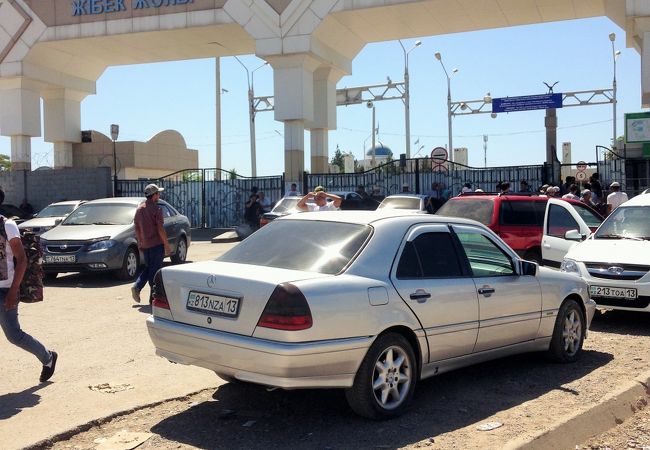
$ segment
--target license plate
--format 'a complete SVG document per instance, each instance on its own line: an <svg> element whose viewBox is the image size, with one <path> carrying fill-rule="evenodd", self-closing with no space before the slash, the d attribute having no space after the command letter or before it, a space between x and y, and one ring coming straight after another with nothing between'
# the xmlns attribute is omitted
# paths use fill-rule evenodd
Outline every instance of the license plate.
<svg viewBox="0 0 650 450"><path fill-rule="evenodd" d="M188 296L186 307L190 310L212 315L217 315L229 317L237 317L239 312L240 299L215 295L201 292L191 291Z"/></svg>
<svg viewBox="0 0 650 450"><path fill-rule="evenodd" d="M590 288L590 295L595 296L614 298L637 299L637 288L622 288L603 286L596 286L592 285Z"/></svg>
<svg viewBox="0 0 650 450"><path fill-rule="evenodd" d="M76 256L74 255L45 255L44 258L44 262L47 263L72 263L76 262Z"/></svg>

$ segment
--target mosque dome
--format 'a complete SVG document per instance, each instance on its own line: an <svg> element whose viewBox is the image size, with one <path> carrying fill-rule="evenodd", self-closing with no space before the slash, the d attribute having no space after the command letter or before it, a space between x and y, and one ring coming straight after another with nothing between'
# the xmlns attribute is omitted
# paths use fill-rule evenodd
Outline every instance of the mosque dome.
<svg viewBox="0 0 650 450"><path fill-rule="evenodd" d="M393 153L391 149L383 144L380 143L375 145L375 157L386 157L391 156L392 158ZM366 155L368 157L372 157L373 152L372 148L368 149Z"/></svg>

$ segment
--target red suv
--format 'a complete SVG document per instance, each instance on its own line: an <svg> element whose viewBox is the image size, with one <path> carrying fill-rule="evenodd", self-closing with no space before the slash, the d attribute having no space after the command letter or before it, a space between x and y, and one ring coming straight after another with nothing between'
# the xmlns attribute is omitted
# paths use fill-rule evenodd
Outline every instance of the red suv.
<svg viewBox="0 0 650 450"><path fill-rule="evenodd" d="M526 260L542 263L541 246L543 231L543 224L548 197L524 194L466 193L450 199L435 213L439 215L472 219L482 223L487 226L503 239L510 247ZM578 200L563 199L572 205L593 231L599 226L603 218L598 212Z"/></svg>

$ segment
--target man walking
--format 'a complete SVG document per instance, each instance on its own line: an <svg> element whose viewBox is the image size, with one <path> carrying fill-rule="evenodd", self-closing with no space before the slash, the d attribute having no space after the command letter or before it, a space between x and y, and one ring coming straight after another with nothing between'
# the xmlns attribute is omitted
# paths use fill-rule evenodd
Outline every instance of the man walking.
<svg viewBox="0 0 650 450"><path fill-rule="evenodd" d="M0 326L9 342L31 353L39 359L43 366L40 376L40 382L44 382L50 379L54 372L58 356L56 352L47 350L44 345L21 329L18 319L18 296L19 288L27 267L27 258L23 248L18 228L14 220L7 220L4 216L0 216L2 230L0 230ZM0 190L0 204L2 204L5 196L4 191Z"/></svg>
<svg viewBox="0 0 650 450"><path fill-rule="evenodd" d="M136 210L134 222L136 235L138 246L144 256L145 267L138 277L135 283L131 288L132 296L135 301L140 303L140 292L147 282L152 290L154 277L157 271L161 268L164 257L171 254L171 251L164 228L164 223L161 208L156 204L160 198L160 194L164 189L154 184L148 184L144 190L146 201L140 204Z"/></svg>

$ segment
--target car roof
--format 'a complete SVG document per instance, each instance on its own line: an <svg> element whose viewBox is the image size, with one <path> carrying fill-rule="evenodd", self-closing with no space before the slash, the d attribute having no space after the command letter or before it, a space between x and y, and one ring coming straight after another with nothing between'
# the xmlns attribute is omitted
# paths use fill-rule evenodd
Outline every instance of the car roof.
<svg viewBox="0 0 650 450"><path fill-rule="evenodd" d="M95 199L84 203L84 205L91 204L114 204L118 203L131 204L138 205L146 200L145 197L109 197L107 198Z"/></svg>
<svg viewBox="0 0 650 450"><path fill-rule="evenodd" d="M402 193L404 194L392 194L387 196L384 200L388 199L397 198L417 198L421 199L429 197L428 196L424 194Z"/></svg>
<svg viewBox="0 0 650 450"><path fill-rule="evenodd" d="M84 203L87 201L83 200L65 200L67 201L54 202L46 206L61 205L74 205L80 203Z"/></svg>
<svg viewBox="0 0 650 450"><path fill-rule="evenodd" d="M640 194L634 197L633 197L618 207L640 206L650 206L650 194L645 193L647 194Z"/></svg>
<svg viewBox="0 0 650 450"><path fill-rule="evenodd" d="M473 220L461 218L423 214L416 211L409 212L405 210L391 209L384 209L380 211L354 210L326 211L304 212L279 218L278 220L315 220L333 222L341 222L367 225L387 220L389 221L398 220L415 223L440 223L442 224L451 223L479 225L484 226Z"/></svg>

